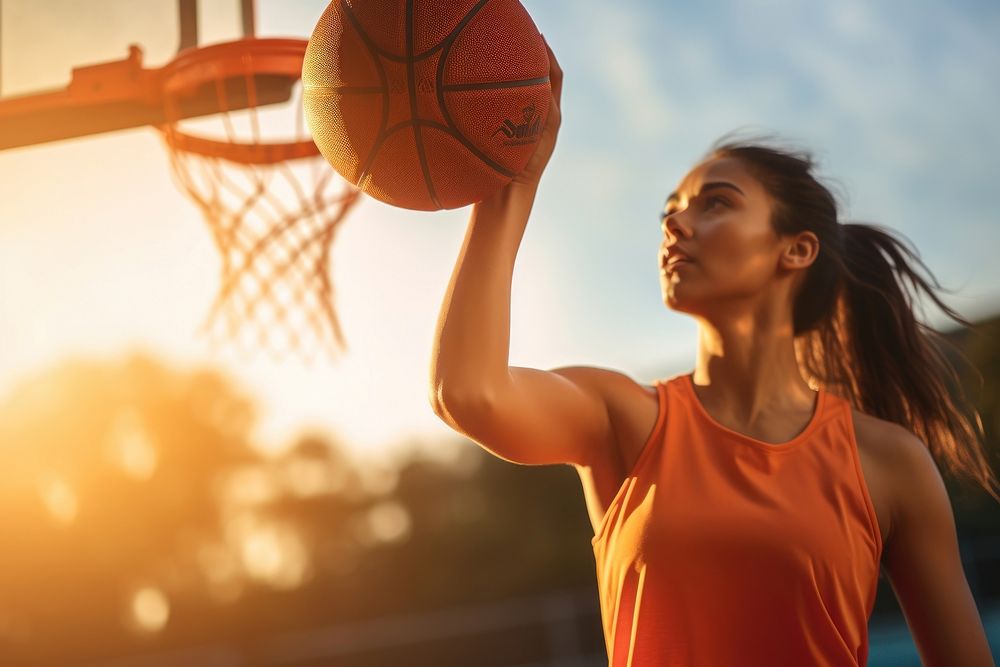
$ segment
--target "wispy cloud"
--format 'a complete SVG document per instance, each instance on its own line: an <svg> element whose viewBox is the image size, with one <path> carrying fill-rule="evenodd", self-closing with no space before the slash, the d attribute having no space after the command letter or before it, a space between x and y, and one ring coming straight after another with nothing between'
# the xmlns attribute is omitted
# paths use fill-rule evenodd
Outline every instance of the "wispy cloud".
<svg viewBox="0 0 1000 667"><path fill-rule="evenodd" d="M582 41L586 46L587 66L578 70L582 76L595 76L593 82L602 88L622 128L632 137L646 140L662 138L673 120L674 110L656 72L657 60L644 51L641 36L648 35L651 27L649 20L656 17L638 5L599 2L594 0L579 0L575 3Z"/></svg>

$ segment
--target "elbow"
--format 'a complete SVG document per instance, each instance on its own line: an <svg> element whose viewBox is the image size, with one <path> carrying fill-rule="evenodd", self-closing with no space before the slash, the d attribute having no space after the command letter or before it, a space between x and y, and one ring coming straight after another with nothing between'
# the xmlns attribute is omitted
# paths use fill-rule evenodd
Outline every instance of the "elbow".
<svg viewBox="0 0 1000 667"><path fill-rule="evenodd" d="M436 415L449 421L454 420L456 416L464 414L482 414L490 409L493 403L489 392L481 387L474 388L454 386L432 381L428 397L430 404Z"/></svg>

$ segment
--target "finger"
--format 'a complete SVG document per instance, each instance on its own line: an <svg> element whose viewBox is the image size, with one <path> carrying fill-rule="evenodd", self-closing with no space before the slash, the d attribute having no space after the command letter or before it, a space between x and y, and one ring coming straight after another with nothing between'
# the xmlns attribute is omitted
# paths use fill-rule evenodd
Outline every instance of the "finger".
<svg viewBox="0 0 1000 667"><path fill-rule="evenodd" d="M550 65L550 85L557 104L560 102L562 89L563 75L563 71L559 65L554 53L545 41L545 43Z"/></svg>
<svg viewBox="0 0 1000 667"><path fill-rule="evenodd" d="M557 130L561 124L561 111L558 100L554 92L551 92L546 116L545 125L546 128L553 128Z"/></svg>
<svg viewBox="0 0 1000 667"><path fill-rule="evenodd" d="M546 49L550 68L550 75L557 75L561 80L563 71L553 51L543 36L542 38Z"/></svg>
<svg viewBox="0 0 1000 667"><path fill-rule="evenodd" d="M547 114L546 125L551 125L557 129L561 124L561 110L557 101L554 95L551 98L549 107Z"/></svg>

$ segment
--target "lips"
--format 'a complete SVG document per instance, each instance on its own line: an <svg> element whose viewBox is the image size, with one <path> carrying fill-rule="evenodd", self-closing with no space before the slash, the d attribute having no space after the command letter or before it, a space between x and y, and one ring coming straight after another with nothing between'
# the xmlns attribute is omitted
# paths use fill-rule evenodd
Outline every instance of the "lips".
<svg viewBox="0 0 1000 667"><path fill-rule="evenodd" d="M687 266L693 263L691 261L684 258L678 258L674 261L670 261L665 264L661 270L662 272L667 274L672 273L680 267Z"/></svg>
<svg viewBox="0 0 1000 667"><path fill-rule="evenodd" d="M693 261L690 256L676 249L668 250L665 256L665 260L661 260L661 269L665 271L672 270L675 266L685 264L692 263Z"/></svg>

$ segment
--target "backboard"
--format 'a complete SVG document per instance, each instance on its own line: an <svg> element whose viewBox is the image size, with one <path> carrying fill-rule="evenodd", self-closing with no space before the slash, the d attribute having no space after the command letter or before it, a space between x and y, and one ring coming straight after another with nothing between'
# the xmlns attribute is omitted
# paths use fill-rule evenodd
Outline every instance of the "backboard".
<svg viewBox="0 0 1000 667"><path fill-rule="evenodd" d="M33 0L0 0L0 150L164 122L162 105L158 103L157 71L187 49L254 36L255 28L254 0ZM258 103L288 99L289 87L279 85L277 90L262 81L263 97ZM205 98L205 104L194 104L187 114L193 116L216 113L215 101ZM245 106L238 100L230 100L230 109Z"/></svg>
<svg viewBox="0 0 1000 667"><path fill-rule="evenodd" d="M329 267L332 236L360 196L357 189L336 176L305 129L301 100L287 104L299 87L309 25L293 28L291 37L257 37L254 0L0 0L0 151L153 125L162 137L176 184L197 206L222 257L219 292L201 330L213 343L234 342L246 352L246 344L280 355L292 350L308 355L325 351L334 356L347 347L335 311Z"/></svg>

